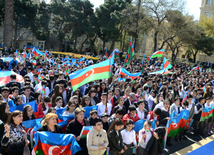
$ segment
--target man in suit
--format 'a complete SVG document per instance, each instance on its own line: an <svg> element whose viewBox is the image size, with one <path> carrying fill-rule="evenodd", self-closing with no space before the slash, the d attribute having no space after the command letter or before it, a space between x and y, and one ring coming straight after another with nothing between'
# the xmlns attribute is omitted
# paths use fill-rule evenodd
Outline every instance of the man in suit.
<svg viewBox="0 0 214 155"><path fill-rule="evenodd" d="M34 97L30 95L31 91L31 87L27 86L24 86L24 94L22 96L24 104L27 103L34 101L36 99Z"/></svg>
<svg viewBox="0 0 214 155"><path fill-rule="evenodd" d="M127 113L129 108L129 106L134 104L133 101L136 100L136 97L134 93L130 93L126 100L125 99L124 105L126 108L126 112L124 113Z"/></svg>
<svg viewBox="0 0 214 155"><path fill-rule="evenodd" d="M13 83L17 83L19 90L21 86L21 84L17 81L16 80L16 74L14 74L10 75L10 77L11 81L5 85L7 86L6 87L10 88L12 84Z"/></svg>

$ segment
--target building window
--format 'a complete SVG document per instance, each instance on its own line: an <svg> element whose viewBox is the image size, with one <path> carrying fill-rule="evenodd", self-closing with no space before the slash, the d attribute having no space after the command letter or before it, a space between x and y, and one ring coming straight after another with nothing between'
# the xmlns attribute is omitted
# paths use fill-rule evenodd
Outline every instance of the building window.
<svg viewBox="0 0 214 155"><path fill-rule="evenodd" d="M182 58L185 58L185 55L182 55Z"/></svg>
<svg viewBox="0 0 214 155"><path fill-rule="evenodd" d="M211 4L211 0L207 0L207 4Z"/></svg>
<svg viewBox="0 0 214 155"><path fill-rule="evenodd" d="M208 19L209 17L209 12L206 12L205 14Z"/></svg>
<svg viewBox="0 0 214 155"><path fill-rule="evenodd" d="M38 46L40 50L44 50L44 42L38 42Z"/></svg>

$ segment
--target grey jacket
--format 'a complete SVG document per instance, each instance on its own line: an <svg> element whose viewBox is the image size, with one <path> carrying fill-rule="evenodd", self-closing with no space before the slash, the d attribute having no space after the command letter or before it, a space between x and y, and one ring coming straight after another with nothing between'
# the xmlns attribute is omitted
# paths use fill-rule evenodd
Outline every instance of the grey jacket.
<svg viewBox="0 0 214 155"><path fill-rule="evenodd" d="M189 112L189 119L194 117L195 111L195 103L192 103L192 107Z"/></svg>
<svg viewBox="0 0 214 155"><path fill-rule="evenodd" d="M106 150L107 149L98 150L98 148L104 145L106 147L107 147L109 143L106 131L105 130L97 131L93 126L92 129L87 135L87 146L89 155L103 155Z"/></svg>

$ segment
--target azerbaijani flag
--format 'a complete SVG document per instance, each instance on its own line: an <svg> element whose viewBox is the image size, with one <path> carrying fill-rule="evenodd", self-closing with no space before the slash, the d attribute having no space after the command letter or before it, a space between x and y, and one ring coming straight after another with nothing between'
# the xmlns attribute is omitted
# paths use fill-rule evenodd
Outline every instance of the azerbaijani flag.
<svg viewBox="0 0 214 155"><path fill-rule="evenodd" d="M81 58L78 60L79 65L81 65L85 59L85 57Z"/></svg>
<svg viewBox="0 0 214 155"><path fill-rule="evenodd" d="M115 49L114 52L115 50L115 57L119 57L119 53L120 53L119 49Z"/></svg>
<svg viewBox="0 0 214 155"><path fill-rule="evenodd" d="M23 60L25 63L27 56L26 50L23 56Z"/></svg>
<svg viewBox="0 0 214 155"><path fill-rule="evenodd" d="M11 107L10 106L10 111L11 113L16 110L24 111L23 110L24 106L26 105L30 105L31 106L33 110L35 115L38 116L38 105L36 104L36 100L33 101L25 104L24 104Z"/></svg>
<svg viewBox="0 0 214 155"><path fill-rule="evenodd" d="M190 90L188 90L185 94L181 104L183 104L186 99L187 101L187 95L188 95Z"/></svg>
<svg viewBox="0 0 214 155"><path fill-rule="evenodd" d="M17 49L15 53L16 57L17 57L21 56L20 55L18 50Z"/></svg>
<svg viewBox="0 0 214 155"><path fill-rule="evenodd" d="M147 95L147 92L145 91L143 91L142 96L145 95Z"/></svg>
<svg viewBox="0 0 214 155"><path fill-rule="evenodd" d="M164 53L165 49L161 49L163 50L160 50L152 54L147 60L149 61L153 58L160 57L162 57L163 53Z"/></svg>
<svg viewBox="0 0 214 155"><path fill-rule="evenodd" d="M4 86L5 85L11 81L10 76L13 74L17 75L16 76L16 81L21 82L25 81L24 80L24 78L20 75L12 71L0 71L0 86Z"/></svg>
<svg viewBox="0 0 214 155"><path fill-rule="evenodd" d="M41 122L42 118L38 118L40 119L29 120L27 121L23 121L22 124L25 128L24 130L25 130L29 139L30 139L30 135L31 131L36 125L37 124Z"/></svg>
<svg viewBox="0 0 214 155"><path fill-rule="evenodd" d="M88 133L89 133L90 129L91 131L93 126L83 126L82 130L80 134L81 139L82 138L86 138Z"/></svg>
<svg viewBox="0 0 214 155"><path fill-rule="evenodd" d="M135 125L133 129L136 133L136 141L138 142L139 141L138 136L139 136L139 132L144 126L144 124L146 120L144 119L140 119L142 120L139 120L133 124Z"/></svg>
<svg viewBox="0 0 214 155"><path fill-rule="evenodd" d="M36 132L34 136L35 143L34 147L32 151L32 155L75 155L76 152L81 151L81 149L75 138L73 134L62 134L47 132Z"/></svg>
<svg viewBox="0 0 214 155"><path fill-rule="evenodd" d="M169 120L169 124L168 129L167 137L174 137L178 135L181 131L185 129L189 115L189 111L187 110L182 110L177 116L176 118L172 118ZM172 113L171 115L173 115ZM175 111L174 112L175 114Z"/></svg>
<svg viewBox="0 0 214 155"><path fill-rule="evenodd" d="M98 112L98 106L88 106L90 107L86 107L82 108L85 110L84 116L85 114L85 118L91 117L90 116L90 111L93 110L97 110Z"/></svg>
<svg viewBox="0 0 214 155"><path fill-rule="evenodd" d="M32 47L33 46L26 45L25 48L26 50L30 50Z"/></svg>
<svg viewBox="0 0 214 155"><path fill-rule="evenodd" d="M136 78L140 78L139 77L141 74L141 72L135 73L134 74L129 72L125 69L122 67L121 68L120 73L122 76L127 75L133 80Z"/></svg>
<svg viewBox="0 0 214 155"><path fill-rule="evenodd" d="M205 92L206 91L206 87L204 85L203 87L203 91Z"/></svg>
<svg viewBox="0 0 214 155"><path fill-rule="evenodd" d="M47 48L44 55L44 61L47 62Z"/></svg>
<svg viewBox="0 0 214 155"><path fill-rule="evenodd" d="M130 60L131 62L134 55L135 54L133 45L132 44L131 49Z"/></svg>
<svg viewBox="0 0 214 155"><path fill-rule="evenodd" d="M172 68L172 66L168 60L164 57L162 66L162 70L163 69L169 70L168 69Z"/></svg>
<svg viewBox="0 0 214 155"><path fill-rule="evenodd" d="M40 81L38 76L37 79L36 78L35 82L36 86Z"/></svg>
<svg viewBox="0 0 214 155"><path fill-rule="evenodd" d="M129 64L132 51L132 38L131 36L128 49L127 54L127 56L125 60L125 64L123 65L125 65Z"/></svg>
<svg viewBox="0 0 214 155"><path fill-rule="evenodd" d="M145 54L144 54L142 62L142 66L141 67L142 71L143 71L145 59Z"/></svg>
<svg viewBox="0 0 214 155"><path fill-rule="evenodd" d="M194 73L192 72L196 70L199 71L199 66L197 66L193 68L188 74Z"/></svg>
<svg viewBox="0 0 214 155"><path fill-rule="evenodd" d="M214 111L214 107L210 108L203 108L201 117L200 121L206 121L204 120L208 119L213 116Z"/></svg>
<svg viewBox="0 0 214 155"><path fill-rule="evenodd" d="M107 60L106 60L97 64L93 65L90 66L75 72L74 72L68 76L71 80L71 84L74 92L77 89L81 86L92 81L97 80L110 78L111 63L113 60L114 59L109 59Z"/></svg>
<svg viewBox="0 0 214 155"><path fill-rule="evenodd" d="M35 56L36 60L39 56L40 55L45 55L43 54L45 53L41 52L34 47L33 51L32 52Z"/></svg>
<svg viewBox="0 0 214 155"><path fill-rule="evenodd" d="M44 85L42 88L42 95L46 96L44 95L46 95L45 90L46 89Z"/></svg>
<svg viewBox="0 0 214 155"><path fill-rule="evenodd" d="M37 62L36 64L36 60L32 60L31 62L33 66L36 66Z"/></svg>
<svg viewBox="0 0 214 155"><path fill-rule="evenodd" d="M190 120L187 120L187 124L185 130L190 129L191 126L194 120L193 118L190 122Z"/></svg>
<svg viewBox="0 0 214 155"><path fill-rule="evenodd" d="M108 58L108 54L107 49L106 47L106 60Z"/></svg>
<svg viewBox="0 0 214 155"><path fill-rule="evenodd" d="M115 52L114 50L109 57L108 58L108 59L112 59L111 62L111 66L114 62Z"/></svg>
<svg viewBox="0 0 214 155"><path fill-rule="evenodd" d="M65 76L68 76L69 74L69 67L66 67Z"/></svg>

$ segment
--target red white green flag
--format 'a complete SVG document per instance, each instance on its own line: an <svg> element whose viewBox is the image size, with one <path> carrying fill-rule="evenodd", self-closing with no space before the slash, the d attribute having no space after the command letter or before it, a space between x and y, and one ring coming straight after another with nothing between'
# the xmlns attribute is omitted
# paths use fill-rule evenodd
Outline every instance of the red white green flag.
<svg viewBox="0 0 214 155"><path fill-rule="evenodd" d="M165 49L161 49L163 50L160 50L152 54L148 59L149 62L152 58L161 57L162 57L163 53L164 53Z"/></svg>
<svg viewBox="0 0 214 155"><path fill-rule="evenodd" d="M81 148L74 137L74 135L72 134L62 134L47 132L36 132L34 136L35 143L34 147L32 151L32 155L75 155L76 153L77 152L81 150Z"/></svg>

